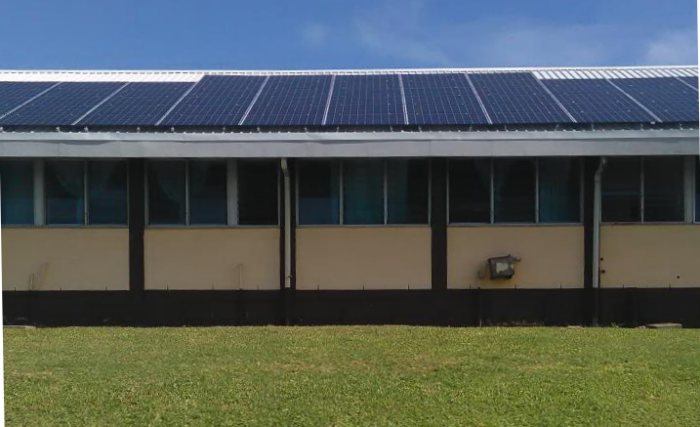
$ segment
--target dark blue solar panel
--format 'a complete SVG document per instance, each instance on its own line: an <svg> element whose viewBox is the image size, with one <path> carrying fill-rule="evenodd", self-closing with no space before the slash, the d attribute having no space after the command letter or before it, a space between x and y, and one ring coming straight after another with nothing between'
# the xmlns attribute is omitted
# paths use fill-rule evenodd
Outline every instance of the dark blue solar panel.
<svg viewBox="0 0 700 427"><path fill-rule="evenodd" d="M690 88L672 77L664 77L662 78L643 78L611 79L614 83L658 116L661 120L671 122L698 121L698 92Z"/></svg>
<svg viewBox="0 0 700 427"><path fill-rule="evenodd" d="M0 82L0 115L5 114L38 94L54 85L56 82Z"/></svg>
<svg viewBox="0 0 700 427"><path fill-rule="evenodd" d="M697 89L698 89L698 77L679 77L681 80Z"/></svg>
<svg viewBox="0 0 700 427"><path fill-rule="evenodd" d="M326 125L391 125L404 124L403 108L398 75L340 75L336 77Z"/></svg>
<svg viewBox="0 0 700 427"><path fill-rule="evenodd" d="M44 125L49 126L70 125L125 83L115 82L66 82L61 84L0 120L1 125Z"/></svg>
<svg viewBox="0 0 700 427"><path fill-rule="evenodd" d="M193 89L162 122L163 125L223 126L238 125L245 112L248 108L265 79L265 76L205 76L195 85Z"/></svg>
<svg viewBox="0 0 700 427"><path fill-rule="evenodd" d="M330 75L320 76L271 76L243 124L260 126L271 125L321 125L329 92L331 79Z"/></svg>
<svg viewBox="0 0 700 427"><path fill-rule="evenodd" d="M540 85L531 73L493 73L479 74L475 73L470 76L494 124L531 124L554 123L571 123L570 119L551 97Z"/></svg>
<svg viewBox="0 0 700 427"><path fill-rule="evenodd" d="M426 125L426 124L453 125L487 124L488 122L470 85L464 74L413 74L402 76L409 124Z"/></svg>
<svg viewBox="0 0 700 427"><path fill-rule="evenodd" d="M81 120L78 124L93 125L109 125L113 126L128 125L154 125L174 104L180 97L193 83L182 82L162 83L134 82L125 87L107 101Z"/></svg>
<svg viewBox="0 0 700 427"><path fill-rule="evenodd" d="M543 79L542 81L573 116L580 123L614 123L637 122L649 122L655 119L606 80L602 79Z"/></svg>

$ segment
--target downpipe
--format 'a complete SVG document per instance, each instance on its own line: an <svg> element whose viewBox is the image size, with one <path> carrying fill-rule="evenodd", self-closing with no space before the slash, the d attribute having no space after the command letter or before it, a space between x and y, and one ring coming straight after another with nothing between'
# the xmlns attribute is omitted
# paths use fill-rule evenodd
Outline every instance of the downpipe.
<svg viewBox="0 0 700 427"><path fill-rule="evenodd" d="M592 252L591 256L592 262L592 276L593 300L592 323L594 326L598 325L599 311L600 266L600 240L602 216L602 176L608 160L602 156L594 175L593 215Z"/></svg>
<svg viewBox="0 0 700 427"><path fill-rule="evenodd" d="M291 288L292 277L291 274L291 220L291 188L288 162L286 158L282 158L281 161L281 168L283 176L284 208L284 240L285 244L284 251L284 271L285 281L284 285L285 289Z"/></svg>

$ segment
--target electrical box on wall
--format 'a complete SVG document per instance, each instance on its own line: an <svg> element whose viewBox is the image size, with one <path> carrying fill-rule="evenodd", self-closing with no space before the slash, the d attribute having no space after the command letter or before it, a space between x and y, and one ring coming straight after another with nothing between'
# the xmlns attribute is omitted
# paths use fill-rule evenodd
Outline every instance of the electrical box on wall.
<svg viewBox="0 0 700 427"><path fill-rule="evenodd" d="M494 257L488 259L489 275L492 280L504 279L511 279L515 273L515 263L520 261L520 258L509 255L506 256Z"/></svg>

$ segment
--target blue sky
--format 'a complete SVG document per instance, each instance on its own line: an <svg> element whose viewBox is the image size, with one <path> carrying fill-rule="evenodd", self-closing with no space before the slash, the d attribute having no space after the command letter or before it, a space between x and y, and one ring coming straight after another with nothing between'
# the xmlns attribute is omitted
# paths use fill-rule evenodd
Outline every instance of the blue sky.
<svg viewBox="0 0 700 427"><path fill-rule="evenodd" d="M452 0L352 0L223 1L209 0L0 0L0 68L75 68L276 69L517 66L629 65L697 63L696 0L490 0L484 1Z"/></svg>

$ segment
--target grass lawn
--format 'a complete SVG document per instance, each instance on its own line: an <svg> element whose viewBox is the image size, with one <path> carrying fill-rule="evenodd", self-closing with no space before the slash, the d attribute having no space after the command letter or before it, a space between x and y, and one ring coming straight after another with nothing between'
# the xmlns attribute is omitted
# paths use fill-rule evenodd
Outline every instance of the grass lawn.
<svg viewBox="0 0 700 427"><path fill-rule="evenodd" d="M5 329L5 400L7 425L261 425L270 426L295 425L514 425L611 425L700 426L700 330L587 329L579 328L435 328L390 326L382 327L302 327L168 328L158 329L114 328Z"/></svg>

